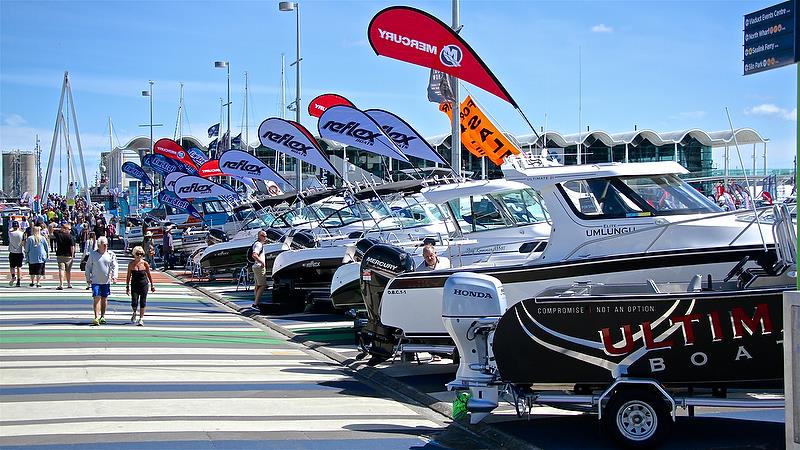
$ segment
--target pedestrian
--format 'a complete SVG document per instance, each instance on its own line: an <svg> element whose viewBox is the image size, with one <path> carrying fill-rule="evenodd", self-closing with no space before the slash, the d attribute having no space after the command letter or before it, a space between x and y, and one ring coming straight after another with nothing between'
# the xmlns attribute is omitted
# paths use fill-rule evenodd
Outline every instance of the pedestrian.
<svg viewBox="0 0 800 450"><path fill-rule="evenodd" d="M106 323L105 315L107 308L107 298L110 294L110 285L116 282L118 274L118 266L116 256L113 251L108 249L108 242L106 237L102 236L97 239L97 250L90 253L87 261L85 275L86 281L91 285L93 301L94 317L90 326L97 326Z"/></svg>
<svg viewBox="0 0 800 450"><path fill-rule="evenodd" d="M144 234L143 246L142 244L145 254L145 259L154 271L157 269L155 261L155 246L152 232L148 231Z"/></svg>
<svg viewBox="0 0 800 450"><path fill-rule="evenodd" d="M252 268L254 279L254 302L252 307L258 309L260 302L260 298L267 286L266 283L266 263L264 257L264 250L263 246L267 239L266 232L262 230L259 230L257 239L252 245L249 251L248 260L253 263Z"/></svg>
<svg viewBox="0 0 800 450"><path fill-rule="evenodd" d="M162 242L162 257L164 265L164 270L174 269L173 262L174 243L174 239L171 232L173 228L173 225L168 225L164 231Z"/></svg>
<svg viewBox="0 0 800 450"><path fill-rule="evenodd" d="M12 228L9 234L9 257L11 278L9 284L12 287L16 282L16 287L20 287L21 273L21 269L24 257L23 244L24 234L20 228L20 223L16 220L12 222Z"/></svg>
<svg viewBox="0 0 800 450"><path fill-rule="evenodd" d="M114 240L116 237L116 231L115 220L113 217L111 221L108 225L106 231L108 237L109 243L109 247L113 249L114 245Z"/></svg>
<svg viewBox="0 0 800 450"><path fill-rule="evenodd" d="M437 255L435 247L431 244L426 244L423 248L423 262L417 266L416 271L429 271L439 269L450 268L449 263L445 260L440 259Z"/></svg>
<svg viewBox="0 0 800 450"><path fill-rule="evenodd" d="M95 234L93 231L88 233L88 236L84 243L82 260L81 265L81 270L85 272L89 256L93 251L97 250L97 239ZM91 289L91 284L87 281L86 291L87 290Z"/></svg>
<svg viewBox="0 0 800 450"><path fill-rule="evenodd" d="M25 244L25 252L27 257L31 282L29 286L41 287L41 280L45 273L45 264L49 257L49 248L47 243L47 239L42 236L41 231L41 227L34 225L31 235L27 240Z"/></svg>
<svg viewBox="0 0 800 450"><path fill-rule="evenodd" d="M134 258L129 264L127 268L126 289L126 293L131 296L131 304L132 310L131 323L136 323L139 327L144 325L143 317L145 313L146 301L149 286L151 292L155 292L155 286L152 279L149 263L144 260L145 252L141 246L137 246L132 249L132 254ZM137 306L138 308L138 323L137 320Z"/></svg>
<svg viewBox="0 0 800 450"><path fill-rule="evenodd" d="M59 230L54 231L56 247L56 254L59 276L59 286L55 289L63 291L64 280L66 280L68 288L72 289L71 278L71 271L74 258L76 245L71 233L71 227L68 223L64 223Z"/></svg>

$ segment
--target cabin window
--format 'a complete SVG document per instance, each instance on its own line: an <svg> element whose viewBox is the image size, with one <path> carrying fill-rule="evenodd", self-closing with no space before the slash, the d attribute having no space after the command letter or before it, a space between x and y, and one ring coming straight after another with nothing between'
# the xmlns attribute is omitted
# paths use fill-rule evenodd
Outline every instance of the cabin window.
<svg viewBox="0 0 800 450"><path fill-rule="evenodd" d="M600 219L634 217L651 214L633 199L623 192L614 184L612 179L597 178L585 180L575 180L559 184L559 187L564 195L569 201L573 209L579 217L586 219Z"/></svg>
<svg viewBox="0 0 800 450"><path fill-rule="evenodd" d="M656 215L690 214L722 212L720 208L706 197L679 178L672 175L656 175L652 176L632 177L623 177L619 179L633 194L641 198L653 212Z"/></svg>
<svg viewBox="0 0 800 450"><path fill-rule="evenodd" d="M465 233L508 227L512 225L506 221L503 215L496 205L488 196L480 195L464 197L458 199L450 200L448 203L461 229Z"/></svg>
<svg viewBox="0 0 800 450"><path fill-rule="evenodd" d="M544 222L548 220L547 212L538 197L532 189L524 189L497 194L496 198L502 202L515 221L517 225L522 225L534 223Z"/></svg>

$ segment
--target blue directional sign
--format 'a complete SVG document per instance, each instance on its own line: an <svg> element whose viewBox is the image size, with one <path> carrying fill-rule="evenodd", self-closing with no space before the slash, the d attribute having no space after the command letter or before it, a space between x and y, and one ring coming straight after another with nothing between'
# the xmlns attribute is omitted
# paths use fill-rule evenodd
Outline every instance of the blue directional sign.
<svg viewBox="0 0 800 450"><path fill-rule="evenodd" d="M789 0L774 6L769 7L745 16L744 21L744 76L795 63L800 55L800 46L797 42L799 36L797 22L800 17L796 12L798 0Z"/></svg>

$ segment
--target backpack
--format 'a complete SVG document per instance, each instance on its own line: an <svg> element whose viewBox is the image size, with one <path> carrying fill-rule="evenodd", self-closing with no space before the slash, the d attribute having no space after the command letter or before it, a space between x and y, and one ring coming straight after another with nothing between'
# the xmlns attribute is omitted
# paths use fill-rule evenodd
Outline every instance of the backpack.
<svg viewBox="0 0 800 450"><path fill-rule="evenodd" d="M248 251L247 255L247 259L248 263L253 264L257 262L257 261L253 256L255 244L259 242L257 239L251 246ZM264 250L262 245L259 255L263 255Z"/></svg>

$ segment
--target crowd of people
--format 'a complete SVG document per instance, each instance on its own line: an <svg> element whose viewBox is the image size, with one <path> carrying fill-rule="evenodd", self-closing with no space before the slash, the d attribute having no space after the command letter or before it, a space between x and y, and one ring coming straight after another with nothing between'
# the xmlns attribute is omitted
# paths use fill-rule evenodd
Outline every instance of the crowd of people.
<svg viewBox="0 0 800 450"><path fill-rule="evenodd" d="M77 254L81 253L80 268L85 274L86 290L92 291L94 317L90 325L97 326L107 323L105 318L111 283L116 283L119 270L116 254L112 251L114 240L118 238L116 217L106 218L101 207L90 204L80 197L68 202L65 197L50 193L39 213L32 212L26 217L16 216L11 222L8 230L10 277L9 286L21 287L23 263L27 262L30 280L29 287L39 288L46 272L45 267L54 253L58 271L58 290L74 288L71 271ZM128 266L126 292L131 295L132 322L142 327L148 290L155 291L150 272L151 265L144 260L145 252L141 247L135 247L132 252L134 259Z"/></svg>

